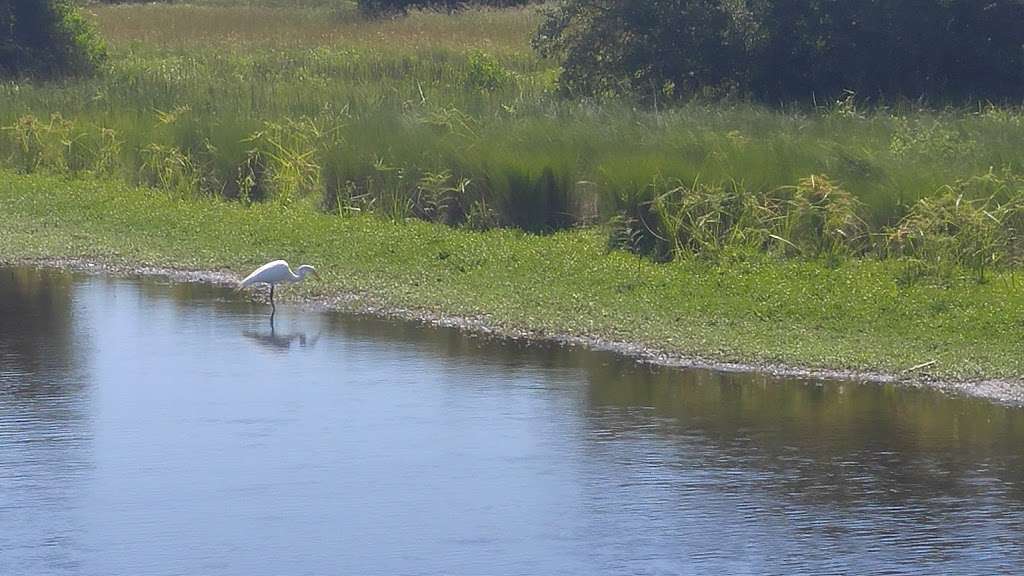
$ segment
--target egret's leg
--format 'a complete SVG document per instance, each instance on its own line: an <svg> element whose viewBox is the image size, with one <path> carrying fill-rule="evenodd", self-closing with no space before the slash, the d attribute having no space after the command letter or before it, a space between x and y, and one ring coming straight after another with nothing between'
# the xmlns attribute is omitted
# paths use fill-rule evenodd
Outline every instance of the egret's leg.
<svg viewBox="0 0 1024 576"><path fill-rule="evenodd" d="M272 311L276 313L276 307L274 301L274 284L270 284L270 302L272 306Z"/></svg>

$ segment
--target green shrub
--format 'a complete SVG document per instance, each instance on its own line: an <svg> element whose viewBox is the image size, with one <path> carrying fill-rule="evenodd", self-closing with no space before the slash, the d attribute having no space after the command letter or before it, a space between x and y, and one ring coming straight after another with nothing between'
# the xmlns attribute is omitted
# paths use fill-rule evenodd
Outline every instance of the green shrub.
<svg viewBox="0 0 1024 576"><path fill-rule="evenodd" d="M813 0L773 0L754 10L755 29L750 51L754 61L751 91L768 100L786 99L835 98L846 90L856 92L860 98L897 97L949 100L1020 99L1024 92L1024 0L875 0L861 1Z"/></svg>
<svg viewBox="0 0 1024 576"><path fill-rule="evenodd" d="M466 80L468 87L478 90L491 91L510 83L514 77L512 73L503 67L495 57L479 50L469 52Z"/></svg>
<svg viewBox="0 0 1024 576"><path fill-rule="evenodd" d="M49 78L65 75L77 75L90 73L103 61L106 55L104 44L93 28L82 16L71 0L0 0L0 75L10 77L36 77Z"/></svg>
<svg viewBox="0 0 1024 576"><path fill-rule="evenodd" d="M703 90L730 91L742 64L742 47L733 35L733 17L723 0L566 0L548 14L535 38L535 45L543 55L559 57L563 61L562 87L570 93L584 95L628 92L654 98L660 95L695 94Z"/></svg>
<svg viewBox="0 0 1024 576"><path fill-rule="evenodd" d="M534 41L541 53L557 57L563 61L562 87L570 93L593 94L628 92L650 98L680 96L738 94L772 102L800 100L826 102L853 91L861 99L896 98L947 100L1021 100L1024 90L1024 0L862 0L564 0L547 15Z"/></svg>

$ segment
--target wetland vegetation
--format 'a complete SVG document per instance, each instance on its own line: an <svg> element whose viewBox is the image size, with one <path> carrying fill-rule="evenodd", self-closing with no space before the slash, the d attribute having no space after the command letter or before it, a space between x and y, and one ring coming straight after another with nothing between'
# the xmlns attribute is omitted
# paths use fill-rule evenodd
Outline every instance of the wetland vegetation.
<svg viewBox="0 0 1024 576"><path fill-rule="evenodd" d="M1024 141L1024 110L1012 102L941 105L912 99L870 100L851 94L811 103L766 106L744 98L665 100L665 89L639 100L611 93L567 98L559 61L540 57L530 44L544 20L543 7L475 8L454 12L414 11L401 18L368 19L350 1L194 1L189 3L86 6L110 53L101 72L91 77L0 83L0 163L5 169L0 202L12 226L0 242L9 255L111 257L197 267L246 266L265 256L319 259L337 270L319 290L373 295L383 304L489 318L497 324L523 329L635 341L665 351L717 359L897 371L937 359L929 370L943 376L1012 378L1022 373L1012 345L1024 336L1015 273L1023 250L1024 188L1019 142Z"/></svg>

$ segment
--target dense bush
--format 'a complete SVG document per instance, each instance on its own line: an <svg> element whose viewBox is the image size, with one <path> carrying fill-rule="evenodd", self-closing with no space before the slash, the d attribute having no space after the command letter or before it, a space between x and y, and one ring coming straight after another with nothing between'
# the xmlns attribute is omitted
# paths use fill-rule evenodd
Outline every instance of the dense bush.
<svg viewBox="0 0 1024 576"><path fill-rule="evenodd" d="M94 69L105 55L104 45L91 26L84 20L71 0L0 0L0 75L11 77L51 77L60 75L88 73Z"/></svg>
<svg viewBox="0 0 1024 576"><path fill-rule="evenodd" d="M1006 98L1018 99L1024 96L1024 0L876 0L853 2L830 0L772 0L760 13L762 44L755 45L756 71L754 90L766 97L806 97L808 88L827 97L848 89L866 97L886 96L929 97L937 99Z"/></svg>
<svg viewBox="0 0 1024 576"><path fill-rule="evenodd" d="M610 92L631 92L648 95L664 92L692 93L706 88L725 89L734 81L741 62L742 48L733 36L733 16L720 0L569 0L550 12L537 35L537 45L543 54L560 56L565 62L561 83L569 92L581 94L598 94Z"/></svg>
<svg viewBox="0 0 1024 576"><path fill-rule="evenodd" d="M435 8L449 10L455 10L470 5L500 7L518 6L527 4L531 0L358 0L358 4L361 11L367 14L372 15L403 13L411 9L420 8Z"/></svg>
<svg viewBox="0 0 1024 576"><path fill-rule="evenodd" d="M572 93L591 94L630 92L650 97L734 93L769 101L831 99L849 91L867 99L904 97L940 100L1017 99L1024 97L1024 0L751 0L566 0L550 11L534 42L541 52L564 60L563 88Z"/></svg>

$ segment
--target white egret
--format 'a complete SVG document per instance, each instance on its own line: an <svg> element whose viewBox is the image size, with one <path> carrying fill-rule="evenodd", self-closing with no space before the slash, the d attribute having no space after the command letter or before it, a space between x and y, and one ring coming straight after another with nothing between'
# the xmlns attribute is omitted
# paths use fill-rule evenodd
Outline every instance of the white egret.
<svg viewBox="0 0 1024 576"><path fill-rule="evenodd" d="M274 289L276 284L283 283L295 283L303 281L307 275L312 274L318 275L314 267L309 265L302 265L293 273L286 261L282 260L276 260L263 265L258 268L246 277L238 284L236 291L257 284L266 284L270 286L270 299L272 310L277 311L274 302Z"/></svg>

